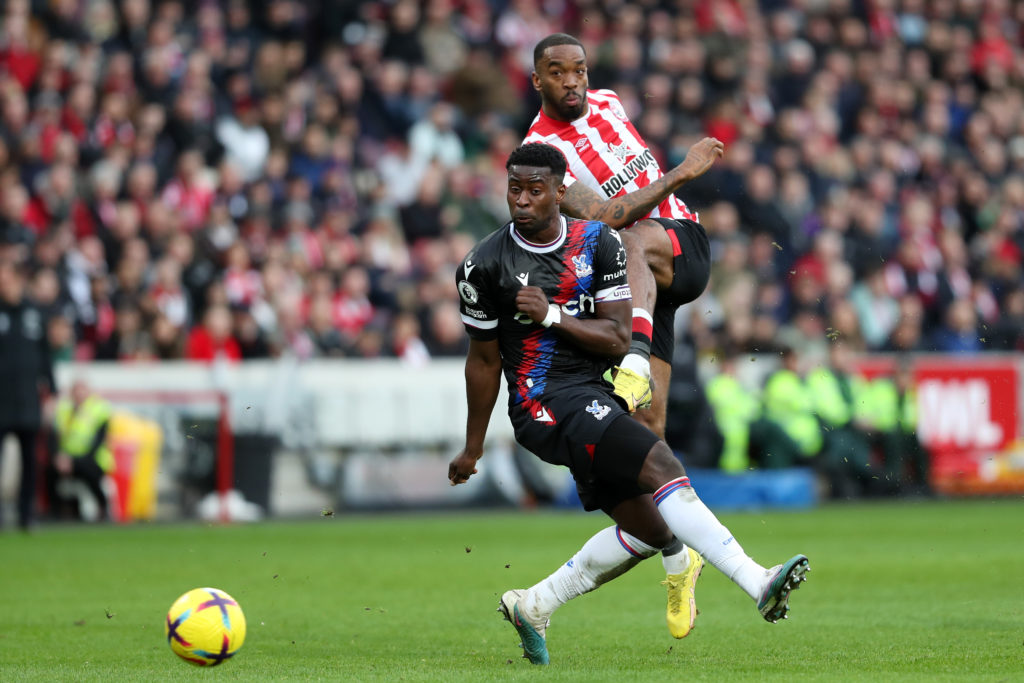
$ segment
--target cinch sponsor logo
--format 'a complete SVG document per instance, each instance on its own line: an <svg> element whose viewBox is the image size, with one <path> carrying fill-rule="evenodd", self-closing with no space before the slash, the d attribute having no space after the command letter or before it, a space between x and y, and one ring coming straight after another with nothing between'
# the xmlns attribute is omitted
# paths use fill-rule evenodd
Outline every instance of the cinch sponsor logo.
<svg viewBox="0 0 1024 683"><path fill-rule="evenodd" d="M658 168L657 163L649 149L645 149L642 154L635 157L618 173L609 180L601 185L601 189L609 198L614 196L634 179L649 168Z"/></svg>
<svg viewBox="0 0 1024 683"><path fill-rule="evenodd" d="M582 312L595 313L595 301L594 297L586 294L580 294L578 298L570 300L560 306L561 311L567 315L576 317ZM522 324L531 324L535 322L527 315L521 312L517 312L513 319Z"/></svg>

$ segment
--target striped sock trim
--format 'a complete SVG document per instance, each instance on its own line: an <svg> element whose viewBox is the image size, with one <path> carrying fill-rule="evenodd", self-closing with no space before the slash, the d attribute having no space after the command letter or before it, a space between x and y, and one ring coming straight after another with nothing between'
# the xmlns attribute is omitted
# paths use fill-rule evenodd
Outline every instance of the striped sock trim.
<svg viewBox="0 0 1024 683"><path fill-rule="evenodd" d="M653 498L656 505L660 505L662 501L676 491L682 488L691 486L690 481L688 477L682 477L666 483L653 494Z"/></svg>
<svg viewBox="0 0 1024 683"><path fill-rule="evenodd" d="M653 333L653 320L651 314L640 308L633 308L632 314L631 329L634 338L640 336L649 342Z"/></svg>
<svg viewBox="0 0 1024 683"><path fill-rule="evenodd" d="M616 526L615 531L616 536L619 542L627 552L637 558L644 559L646 556L630 546L624 538L620 527Z"/></svg>
<svg viewBox="0 0 1024 683"><path fill-rule="evenodd" d="M647 321L649 324L653 324L653 317L651 313L642 308L638 307L633 307L631 313L631 317L635 319L640 318Z"/></svg>

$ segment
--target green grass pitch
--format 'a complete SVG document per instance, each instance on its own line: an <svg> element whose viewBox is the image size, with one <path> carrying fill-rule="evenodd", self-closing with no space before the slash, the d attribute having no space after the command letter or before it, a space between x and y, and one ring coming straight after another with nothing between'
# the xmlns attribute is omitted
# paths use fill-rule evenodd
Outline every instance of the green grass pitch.
<svg viewBox="0 0 1024 683"><path fill-rule="evenodd" d="M696 588L701 615L691 636L676 642L666 633L661 563L653 558L615 581L559 610L549 631L550 667L533 667L521 657L515 632L495 611L502 590L527 586L549 573L607 521L601 514L461 511L441 514L335 516L300 522L247 525L138 525L127 527L44 527L28 536L7 530L0 534L0 680L224 680L435 681L535 680L556 681L717 680L1024 680L1024 500L836 505L800 512L724 513L721 517L756 560L772 565L799 551L811 557L809 581L793 595L791 619L773 626L762 621L748 597L710 566ZM216 669L202 670L176 659L164 641L163 618L172 601L189 588L215 586L238 598L248 619L248 635L239 656Z"/></svg>

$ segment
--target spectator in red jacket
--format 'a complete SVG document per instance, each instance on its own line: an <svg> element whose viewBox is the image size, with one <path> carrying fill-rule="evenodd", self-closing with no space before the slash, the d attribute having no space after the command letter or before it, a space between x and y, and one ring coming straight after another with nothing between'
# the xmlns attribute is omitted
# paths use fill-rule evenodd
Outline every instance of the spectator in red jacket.
<svg viewBox="0 0 1024 683"><path fill-rule="evenodd" d="M186 359L210 362L220 359L224 359L233 362L241 360L241 353L238 343L231 334L232 317L228 308L222 305L214 305L209 308L203 318L202 324L194 328L188 338L186 350Z"/></svg>

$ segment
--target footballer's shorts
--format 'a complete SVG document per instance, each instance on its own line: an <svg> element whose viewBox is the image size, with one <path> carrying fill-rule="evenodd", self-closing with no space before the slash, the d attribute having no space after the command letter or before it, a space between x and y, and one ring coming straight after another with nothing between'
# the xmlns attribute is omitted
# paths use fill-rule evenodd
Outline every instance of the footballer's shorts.
<svg viewBox="0 0 1024 683"><path fill-rule="evenodd" d="M586 385L575 387L545 395L541 401L525 402L510 408L509 413L517 442L546 462L568 467L576 482L579 495L584 508L589 511L600 509L609 514L619 503L644 494L637 482L642 467L648 453L659 440L653 432L631 418L615 396L608 391Z"/></svg>
<svg viewBox="0 0 1024 683"><path fill-rule="evenodd" d="M652 316L653 324L651 354L671 364L675 342L674 322L677 309L682 305L691 302L700 296L708 285L710 274L710 247L706 232L699 223L686 219L652 218L665 228L673 247L673 279L668 289L658 289L655 308Z"/></svg>

